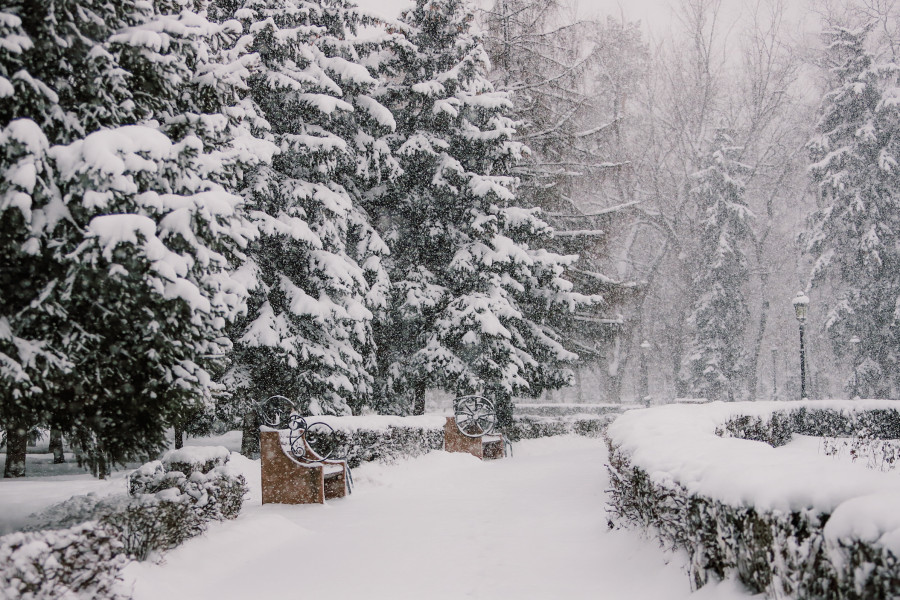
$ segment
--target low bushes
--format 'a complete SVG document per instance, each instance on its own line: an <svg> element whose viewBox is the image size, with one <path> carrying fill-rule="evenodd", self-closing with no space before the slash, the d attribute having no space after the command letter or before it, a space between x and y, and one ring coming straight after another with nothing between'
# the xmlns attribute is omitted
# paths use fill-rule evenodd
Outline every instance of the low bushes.
<svg viewBox="0 0 900 600"><path fill-rule="evenodd" d="M788 442L794 433L823 436L871 435L900 438L900 403L830 403L818 406L814 403L719 405L668 410L665 414L634 414L609 429L611 493L610 512L613 521L648 528L667 546L685 548L690 556L690 573L694 586L702 586L711 578L735 574L751 590L774 598L859 599L894 598L900 596L900 570L897 559L900 517L893 517L900 494L900 486L882 474L838 469L815 456L819 470L796 482L797 469L784 463L786 456L773 449ZM652 456L668 448L668 456ZM767 444L748 444L747 439ZM674 430L666 434L666 424Z"/></svg>
<svg viewBox="0 0 900 600"><path fill-rule="evenodd" d="M639 408L643 405L631 404L592 404L570 403L517 403L515 409L517 415L556 417L582 415L614 415L633 408Z"/></svg>
<svg viewBox="0 0 900 600"><path fill-rule="evenodd" d="M166 454L161 460L145 464L129 477L129 494L102 498L91 495L75 497L46 509L34 519L28 531L0 537L0 588L12 599L43 600L69 598L121 599L129 596L121 590L119 570L129 559L144 560L153 553L167 550L204 531L209 521L235 518L239 512L247 489L243 476L232 473L227 466L228 452L224 449L190 449ZM171 469L177 465L189 473Z"/></svg>
<svg viewBox="0 0 900 600"><path fill-rule="evenodd" d="M507 435L514 441L569 434L576 434L588 437L599 437L611 421L615 418L614 414L599 416L557 417L516 416L512 427L508 430Z"/></svg>
<svg viewBox="0 0 900 600"><path fill-rule="evenodd" d="M400 418L388 418L389 424L340 422L339 418L332 418L328 421L335 429L339 445L335 454L346 458L351 468L357 467L363 462L376 461L390 463L402 458L414 457L443 448L443 418L407 418L412 423L392 422Z"/></svg>
<svg viewBox="0 0 900 600"><path fill-rule="evenodd" d="M127 561L121 542L115 532L93 520L65 530L34 532L19 532L0 537L0 592L5 600L71 599L82 598L124 600L130 596L122 585L120 570Z"/></svg>
<svg viewBox="0 0 900 600"><path fill-rule="evenodd" d="M402 458L412 457L443 448L444 439L443 434L446 417L439 414L409 417L376 416L344 417L316 416L307 418L309 422L322 421L334 428L338 441L336 455L346 457L351 468L369 461L392 462ZM513 426L505 432L513 441L574 433L587 436L598 436L615 415L585 416L576 417L551 417L515 416Z"/></svg>

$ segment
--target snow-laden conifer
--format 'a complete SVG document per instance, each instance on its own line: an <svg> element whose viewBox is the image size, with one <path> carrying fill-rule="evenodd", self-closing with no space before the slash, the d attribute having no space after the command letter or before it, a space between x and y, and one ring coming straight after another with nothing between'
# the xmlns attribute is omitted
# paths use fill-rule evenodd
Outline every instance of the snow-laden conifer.
<svg viewBox="0 0 900 600"><path fill-rule="evenodd" d="M379 259L386 249L359 206L359 196L392 170L384 134L394 128L393 116L371 96L376 81L361 61L369 47L355 33L366 19L345 1L306 2L297 0L247 1L237 4L218 2L210 9L219 19L236 18L243 23L245 36L240 43L261 59L249 81L251 97L279 150L272 164L254 171L246 181L247 212L260 234L238 276L253 293L246 316L232 334L235 345L232 367L224 380L244 405L278 393L293 399L305 411L344 414L358 408L370 396L372 355L371 312L383 306L385 276Z"/></svg>
<svg viewBox="0 0 900 600"><path fill-rule="evenodd" d="M892 60L880 61L864 49L867 31L835 28L827 32L828 56L833 65L834 87L824 97L816 135L808 144L812 164L810 171L821 195L822 207L814 216L805 240L807 250L816 260L810 277L813 284L831 292L833 299L827 301L825 326L837 356L847 356L859 366L866 377L860 379L858 393L872 397L889 397L897 388L898 307L900 303L900 213L897 206L900 183L897 164L900 157L900 108L897 101L900 67ZM849 343L854 336L862 341L858 344Z"/></svg>
<svg viewBox="0 0 900 600"><path fill-rule="evenodd" d="M736 160L741 150L726 132L719 130L708 154L702 159L702 168L693 175L693 186L690 192L697 209L698 219L698 244L691 290L694 299L688 321L693 331L689 354L685 362L683 375L693 396L715 400L735 400L735 393L741 389L745 368L744 334L749 318L746 289L749 279L749 266L746 254L753 242L752 215L744 197L745 187L744 178L750 169Z"/></svg>
<svg viewBox="0 0 900 600"><path fill-rule="evenodd" d="M247 244L245 227L236 210L241 199L201 176L211 159L196 136L175 143L153 127L127 126L93 133L82 140L49 150L59 173L58 182L70 216L83 228L83 239L73 248L64 247L58 259L67 265L66 278L58 284L72 324L65 340L69 358L74 362L75 385L63 388L63 400L85 408L70 423L82 447L95 449L100 460L107 456L119 461L138 450L151 453L161 444L166 426L209 400L214 387L211 370L230 347L224 328L242 308L246 290L229 273L233 250Z"/></svg>
<svg viewBox="0 0 900 600"><path fill-rule="evenodd" d="M27 269L15 302L28 308L24 313L4 303L2 317L36 314L41 318L27 340L58 355L58 369L41 371L41 394L28 403L29 412L2 416L7 421L19 419L61 427L85 451L96 472L104 473L111 462L156 452L164 443L163 431L210 401L212 371L230 346L224 328L242 309L246 290L228 274L255 231L236 211L240 198L230 193L247 169L266 158L266 145L254 140L241 108L247 70L241 62L245 53L233 46L241 27L238 23L213 24L182 2L161 3L56 0L42 3L24 2L19 11L22 31L31 41L4 45L2 73L15 92L40 93L44 102L9 102L9 96L0 100L7 122L3 138L4 166L30 175L6 181L2 218L13 218L28 225L18 235L2 239L2 252L30 256L14 268ZM17 275L4 263L3 279ZM4 413L15 406L4 397ZM12 18L3 20L9 28L17 26Z"/></svg>
<svg viewBox="0 0 900 600"><path fill-rule="evenodd" d="M472 32L472 7L459 0L421 0L402 16L412 47L397 46L392 64L394 76L387 80L381 96L394 113L398 123L395 154L404 172L379 199L379 219L391 249L390 274L394 287L390 317L378 339L386 379L382 394L415 394L415 412L422 412L425 388L440 388L456 393L487 392L501 404L501 412L508 413L511 395L534 394L566 384L570 374L564 363L575 356L565 349L544 319L552 311L572 311L584 298L572 293L570 283L561 277L564 265L573 260L542 249L550 230L536 210L517 207L510 170L524 149L512 139L515 124L508 116L512 105L507 93L495 91L487 79L488 59L479 37Z"/></svg>

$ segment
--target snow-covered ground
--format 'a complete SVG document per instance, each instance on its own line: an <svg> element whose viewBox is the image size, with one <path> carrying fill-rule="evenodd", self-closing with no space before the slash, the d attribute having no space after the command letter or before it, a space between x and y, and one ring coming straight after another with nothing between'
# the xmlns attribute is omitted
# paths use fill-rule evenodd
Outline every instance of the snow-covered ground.
<svg viewBox="0 0 900 600"><path fill-rule="evenodd" d="M29 454L27 463L30 476L20 479L0 479L0 536L21 528L28 520L29 515L38 512L51 505L65 500L74 495L93 493L102 496L127 492L125 477L128 471L114 472L108 480L98 480L74 464L74 457L68 456L69 462L61 465L53 465L51 454Z"/></svg>
<svg viewBox="0 0 900 600"><path fill-rule="evenodd" d="M589 599L630 600L705 599L728 600L749 597L732 581L709 586L692 595L683 567L685 556L667 553L635 531L609 531L604 507L608 483L605 466L606 450L601 440L565 436L518 442L513 459L483 463L467 455L436 452L393 465L366 464L354 470L355 492L349 497L319 506L260 505L259 464L236 455L232 462L244 470L251 486L251 497L237 520L211 526L207 533L166 554L161 564L135 563L126 569L136 600L220 600L253 598L382 599Z"/></svg>

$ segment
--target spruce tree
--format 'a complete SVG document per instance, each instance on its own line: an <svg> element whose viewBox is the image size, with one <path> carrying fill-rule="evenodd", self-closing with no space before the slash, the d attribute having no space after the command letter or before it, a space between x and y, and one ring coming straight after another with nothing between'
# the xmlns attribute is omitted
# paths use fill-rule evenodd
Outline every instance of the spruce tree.
<svg viewBox="0 0 900 600"><path fill-rule="evenodd" d="M63 404L53 417L66 424L79 445L90 454L93 469L101 475L114 462L139 455L153 455L164 443L165 428L212 401L214 369L230 346L223 330L242 308L245 289L228 273L236 249L248 242L236 207L242 200L202 176L215 158L203 152L200 139L190 136L175 144L163 133L150 127L129 126L92 133L83 140L51 149L59 172L59 185L70 214L86 233L76 248L65 247L66 277L58 286L71 323L64 342L73 365L72 383L59 390Z"/></svg>
<svg viewBox="0 0 900 600"><path fill-rule="evenodd" d="M37 124L27 119L18 119L9 123L0 133L0 167L4 175L0 183L0 317L0 428L6 432L7 458L4 475L10 477L24 475L27 432L46 418L48 400L55 393L51 383L67 372L71 366L65 355L53 343L53 333L63 312L50 298L55 283L51 276L61 274L61 270L40 242L42 238L41 223L46 221L50 201L56 199L52 192L52 175L47 156L49 145Z"/></svg>
<svg viewBox="0 0 900 600"><path fill-rule="evenodd" d="M113 463L154 453L165 445L164 430L211 401L212 373L229 347L223 328L242 308L246 290L227 273L254 232L236 213L240 199L224 188L255 162L247 139L237 142L239 112L226 89L238 100L241 72L223 64L215 77L213 64L221 60L207 45L215 38L236 40L235 24L216 26L177 3L24 1L13 7L32 43L20 52L0 56L7 78L43 96L45 103L3 101L5 166L28 159L36 165L33 177L7 182L5 194L15 193L17 214L4 202L0 217L27 221L26 236L3 238L0 252L30 256L14 268L30 270L14 300L30 309L24 313L5 302L2 317L38 314L30 341L57 354L56 369L44 367L26 410L3 396L3 420L60 427L83 448L95 473L105 474ZM4 264L3 280L17 275ZM22 338L28 331L19 325L12 333Z"/></svg>
<svg viewBox="0 0 900 600"><path fill-rule="evenodd" d="M367 21L348 2L333 0L320 2L248 0L242 3L216 2L209 11L221 20L236 18L244 24L246 47L261 58L249 81L251 98L279 151L272 164L249 174L244 185L248 215L261 234L248 251L249 259L238 274L252 292L247 315L234 327L232 365L223 382L234 392L234 412L246 415L253 403L276 394L288 396L303 412L341 414L360 410L370 396L374 350L371 331L373 312L382 308L386 277L379 259L386 248L360 207L360 197L391 172L392 165L383 136L395 127L391 114L370 95L377 82L361 62L372 48L357 37L357 29ZM247 435L256 435L248 424Z"/></svg>
<svg viewBox="0 0 900 600"><path fill-rule="evenodd" d="M84 17L76 3L60 3L57 7L33 2L7 3L0 17L0 115L2 130L0 161L4 177L0 187L0 328L0 428L6 429L8 456L4 476L24 476L26 432L40 423L46 423L54 402L54 383L72 367L55 335L65 321L65 310L52 294L65 271L54 258L46 230L64 216L64 208L54 185L54 174L47 155L50 144L75 138L82 121L90 117L66 110L64 103L72 98L71 85L60 85L61 81L72 80L76 71L89 76L86 85L102 81L104 55L88 60L87 55L97 40L77 31L84 18L74 24L67 19ZM53 44L69 46L67 61L60 65L53 61L64 53L62 48L50 49ZM53 8L58 10L53 19L47 17Z"/></svg>
<svg viewBox="0 0 900 600"><path fill-rule="evenodd" d="M821 195L823 206L813 217L810 229L805 237L806 249L815 259L810 281L813 285L831 292L833 300L826 300L825 326L836 354L840 357L856 352L850 359L861 366L866 375L860 382L859 394L871 397L891 397L898 390L898 303L900 299L900 216L896 200L900 192L898 173L900 114L895 98L900 69L894 61L881 62L864 49L868 29L853 30L839 27L827 32L828 56L833 66L834 86L824 97L816 135L808 144L812 164L810 170ZM849 342L854 336L861 340L857 345Z"/></svg>
<svg viewBox="0 0 900 600"><path fill-rule="evenodd" d="M751 170L737 161L741 148L735 146L731 136L723 131L718 131L710 152L702 160L703 167L694 174L691 195L699 216L697 253L693 263L694 273L691 294L694 298L688 322L693 331L688 357L685 362L683 375L693 395L714 400L735 400L735 393L741 389L746 366L744 335L749 319L749 309L745 294L750 274L746 252L751 248L754 237L752 226L753 216L744 198L745 186L743 178Z"/></svg>
<svg viewBox="0 0 900 600"><path fill-rule="evenodd" d="M512 395L532 395L567 384L571 375L565 363L576 356L564 348L545 318L554 311L571 311L583 298L570 292L571 286L561 275L565 265L572 260L543 250L551 229L540 219L538 210L517 207L510 170L521 155L522 145L513 141L514 123L508 116L512 104L507 94L495 91L487 79L488 59L480 40L472 31L473 13L461 0L421 0L402 16L412 45L395 49L392 71L380 96L397 118L395 154L404 173L376 199L376 211L391 250L389 271L393 285L390 318L380 326L378 341L384 379L381 394L413 398L413 412L423 412L425 388L440 388L457 394L483 392L495 398L504 423L510 420Z"/></svg>

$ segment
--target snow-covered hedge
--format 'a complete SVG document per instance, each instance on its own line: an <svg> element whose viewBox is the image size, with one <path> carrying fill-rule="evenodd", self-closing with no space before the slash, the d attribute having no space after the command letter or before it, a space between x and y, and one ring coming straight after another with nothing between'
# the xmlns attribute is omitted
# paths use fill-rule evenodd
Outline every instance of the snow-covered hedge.
<svg viewBox="0 0 900 600"><path fill-rule="evenodd" d="M308 422L325 422L335 430L339 446L334 455L348 459L350 467L357 467L364 461L392 462L405 457L412 457L443 448L443 428L447 418L439 415L410 416L406 417L383 415L366 415L349 417L321 416L306 417Z"/></svg>
<svg viewBox="0 0 900 600"><path fill-rule="evenodd" d="M184 476L189 477L196 471L207 473L218 467L224 466L229 460L230 453L224 446L189 446L184 448L170 450L163 454L159 461L166 472L180 471Z"/></svg>
<svg viewBox="0 0 900 600"><path fill-rule="evenodd" d="M347 458L351 467L370 461L391 462L403 457L412 457L443 448L445 415L430 415L403 417L397 416L373 415L346 417L324 416L307 417L308 422L324 422L333 427L338 439L339 447L335 454ZM507 432L512 441L572 433L588 436L598 436L614 416L579 415L566 417L546 417L516 416L512 427Z"/></svg>
<svg viewBox="0 0 900 600"><path fill-rule="evenodd" d="M608 425L615 417L615 412L604 415L578 415L551 417L515 416L513 426L507 430L507 434L512 441L569 434L576 434L591 437L599 437Z"/></svg>
<svg viewBox="0 0 900 600"><path fill-rule="evenodd" d="M185 540L203 532L210 521L235 518L239 513L247 487L243 476L230 470L227 464L229 453L223 448L193 447L167 453L161 460L144 464L129 477L129 494L101 498L93 495L77 496L50 507L34 518L27 531L0 537L0 592L11 590L8 597L35 600L62 598L118 599L127 597L117 584L119 570L129 558L142 560L152 553L174 548ZM173 470L174 465L184 470Z"/></svg>
<svg viewBox="0 0 900 600"><path fill-rule="evenodd" d="M900 596L900 513L900 482L895 475L861 469L856 465L839 463L821 454L801 455L778 449L795 433L830 436L863 434L887 438L900 437L900 401L829 401L780 403L761 402L662 407L625 413L608 428L607 437L610 448L611 512L615 521L649 527L667 544L687 549L691 556L690 572L695 585L701 586L712 576L723 577L734 572L749 589L775 597L832 599L883 598Z"/></svg>
<svg viewBox="0 0 900 600"><path fill-rule="evenodd" d="M517 415L540 416L562 416L585 415L614 415L633 408L639 408L643 405L633 404L614 404L610 403L596 404L570 403L520 403L516 402L515 411Z"/></svg>
<svg viewBox="0 0 900 600"><path fill-rule="evenodd" d="M0 537L0 597L9 600L36 600L88 598L95 599L123 600L130 597L120 576L120 570L127 561L121 542L115 532L93 520L68 529L36 532L19 532Z"/></svg>
<svg viewBox="0 0 900 600"><path fill-rule="evenodd" d="M144 464L129 476L129 494L99 498L92 495L76 496L50 507L38 515L27 528L33 530L63 528L94 519L117 533L126 554L139 560L145 559L151 552L167 550L204 531L209 521L235 518L240 510L247 487L243 477L230 471L227 465L229 452L223 447L189 447L181 450L169 451L159 460Z"/></svg>

